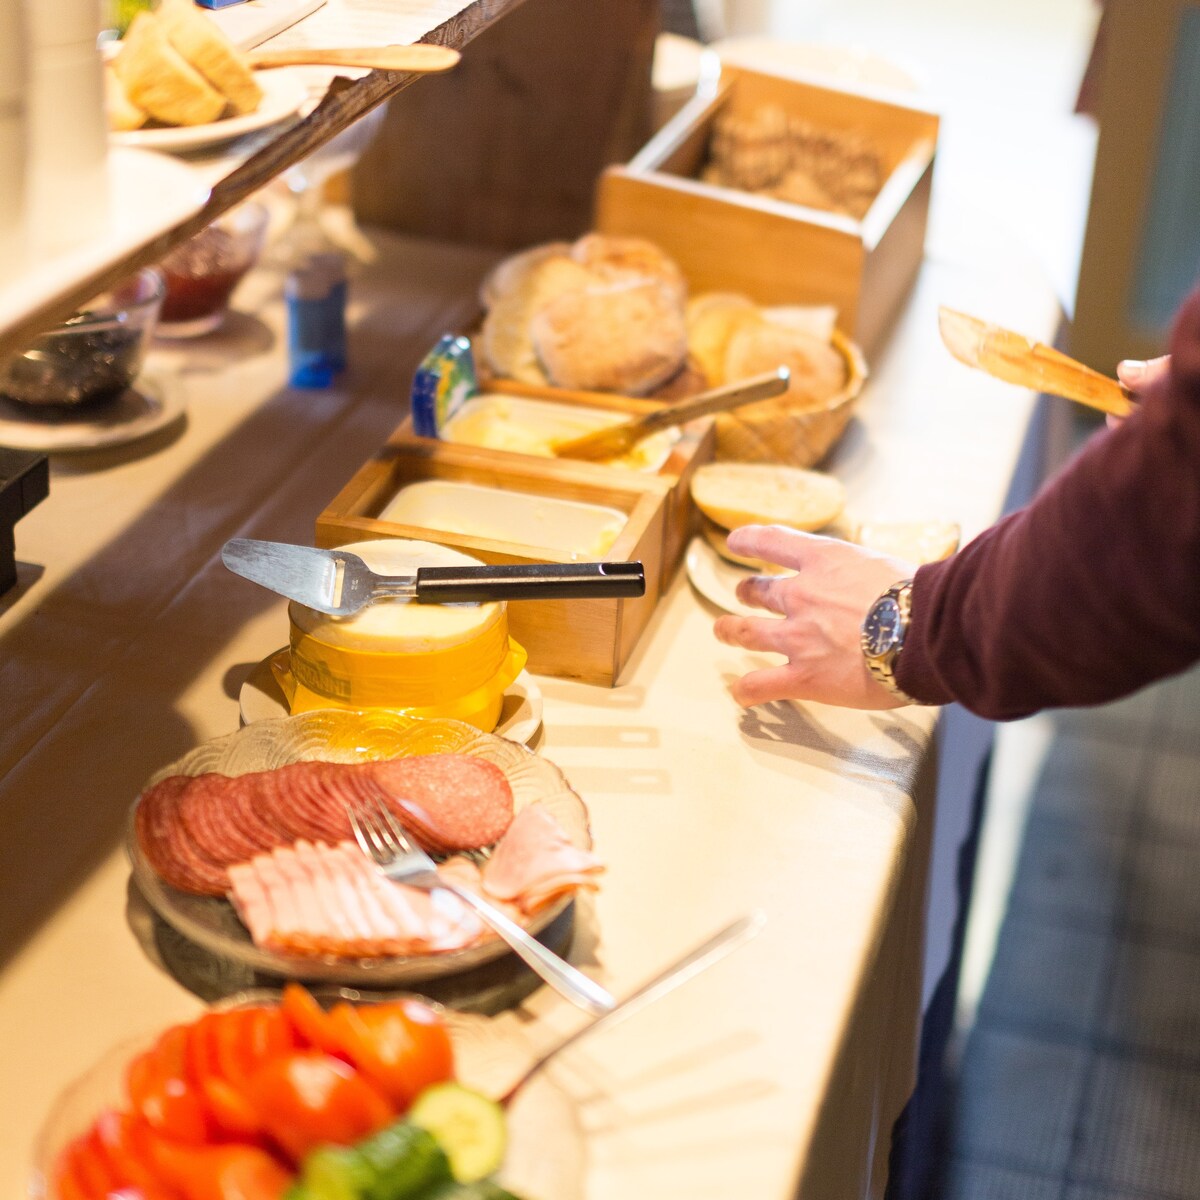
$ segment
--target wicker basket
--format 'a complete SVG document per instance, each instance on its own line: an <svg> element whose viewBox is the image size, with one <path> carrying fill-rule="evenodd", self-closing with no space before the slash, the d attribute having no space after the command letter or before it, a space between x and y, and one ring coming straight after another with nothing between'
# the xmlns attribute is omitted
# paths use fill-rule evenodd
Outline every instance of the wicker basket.
<svg viewBox="0 0 1200 1200"><path fill-rule="evenodd" d="M763 401L715 417L717 439L716 460L775 463L806 467L816 464L831 450L848 425L867 375L866 364L857 346L835 329L830 342L846 362L847 379L844 387L819 408L802 408L784 398Z"/></svg>

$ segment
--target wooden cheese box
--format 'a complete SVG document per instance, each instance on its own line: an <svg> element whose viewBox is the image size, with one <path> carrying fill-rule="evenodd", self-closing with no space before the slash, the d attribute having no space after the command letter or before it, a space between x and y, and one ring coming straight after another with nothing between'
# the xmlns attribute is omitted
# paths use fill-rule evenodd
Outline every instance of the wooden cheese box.
<svg viewBox="0 0 1200 1200"><path fill-rule="evenodd" d="M608 168L598 182L595 227L605 233L646 237L658 243L681 264L692 292L737 290L761 304L834 304L838 310L838 327L870 356L911 284L922 260L939 121L935 113L904 96L828 85L782 69L768 73L725 64L715 89L697 94L627 165ZM702 181L699 177L718 112L747 117L771 105L818 128L864 137L883 160L884 183L861 220Z"/></svg>
<svg viewBox="0 0 1200 1200"><path fill-rule="evenodd" d="M661 588L664 592L682 562L689 540L698 530L698 518L690 494L691 477L699 466L714 459L715 433L712 417L689 422L658 473L646 473L577 460L559 460L558 464L569 477L603 486L612 481L623 487L645 486L656 492L667 486L662 557ZM664 401L608 393L582 392L509 380L485 379L480 382L480 392L543 400L557 404L625 413L631 418L665 407ZM550 460L495 449L472 448L479 461L499 470L508 462L547 464ZM395 431L387 444L439 445L416 435L410 416Z"/></svg>
<svg viewBox="0 0 1200 1200"><path fill-rule="evenodd" d="M610 686L617 682L653 612L662 589L664 535L671 492L670 481L651 479L625 482L610 468L601 477L559 460L504 454L397 434L351 479L316 520L316 545L328 548L356 541L392 537L425 540L447 545L488 563L569 562L577 556L551 547L478 537L380 519L379 514L406 485L425 480L457 481L545 498L575 501L618 509L626 515L625 525L603 557L611 561L643 561L647 592L641 598L519 601L509 604L509 626L513 637L527 650L529 671Z"/></svg>

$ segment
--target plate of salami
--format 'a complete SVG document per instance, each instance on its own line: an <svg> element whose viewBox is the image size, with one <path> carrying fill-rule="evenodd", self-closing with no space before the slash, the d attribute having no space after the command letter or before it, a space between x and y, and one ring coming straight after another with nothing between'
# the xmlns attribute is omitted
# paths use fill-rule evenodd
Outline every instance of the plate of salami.
<svg viewBox="0 0 1200 1200"><path fill-rule="evenodd" d="M508 952L450 892L420 892L384 880L353 842L348 813L357 803L380 799L457 882L479 890L536 935L562 913L578 890L595 888L603 866L592 852L586 807L556 765L516 743L453 720L422 720L387 711L323 710L255 723L201 745L153 775L132 807L126 844L135 883L152 909L181 935L212 953L277 977L377 987L406 986L477 967Z"/></svg>

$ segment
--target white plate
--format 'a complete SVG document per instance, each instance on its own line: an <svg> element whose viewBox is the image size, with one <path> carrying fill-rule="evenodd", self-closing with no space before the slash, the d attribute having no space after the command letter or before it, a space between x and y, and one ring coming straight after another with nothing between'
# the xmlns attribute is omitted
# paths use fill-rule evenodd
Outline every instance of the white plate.
<svg viewBox="0 0 1200 1200"><path fill-rule="evenodd" d="M267 128L296 114L309 98L308 89L300 76L286 68L254 73L263 91L263 97L256 112L193 126L167 126L110 133L110 140L114 145L166 151L190 151L213 146Z"/></svg>
<svg viewBox="0 0 1200 1200"><path fill-rule="evenodd" d="M0 445L17 449L54 453L77 452L124 444L143 438L168 426L184 414L184 405L181 390L169 377L148 371L139 376L134 385L114 399L96 407L49 416L42 415L42 410L0 399Z"/></svg>
<svg viewBox="0 0 1200 1200"><path fill-rule="evenodd" d="M764 610L745 605L736 596L737 583L757 573L750 569L737 565L724 558L701 536L695 536L689 544L685 561L688 579L698 592L716 606L735 615L758 617L770 616Z"/></svg>
<svg viewBox="0 0 1200 1200"><path fill-rule="evenodd" d="M286 664L289 650L284 646L256 665L239 690L239 708L242 725L292 715L272 670L272 663L278 660L282 666ZM522 671L503 695L500 720L494 733L507 739L524 744L529 742L542 724L543 694L527 671Z"/></svg>

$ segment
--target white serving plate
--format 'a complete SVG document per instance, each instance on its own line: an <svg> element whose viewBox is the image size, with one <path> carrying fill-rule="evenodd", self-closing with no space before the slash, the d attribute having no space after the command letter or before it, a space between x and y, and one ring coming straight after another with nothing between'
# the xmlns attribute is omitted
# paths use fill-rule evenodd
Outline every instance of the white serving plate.
<svg viewBox="0 0 1200 1200"><path fill-rule="evenodd" d="M263 90L263 97L255 112L194 126L167 126L110 132L110 143L119 146L162 151L192 151L212 147L273 126L297 114L309 98L309 92L302 76L287 68L255 72L255 77Z"/></svg>
<svg viewBox="0 0 1200 1200"><path fill-rule="evenodd" d="M166 428L185 414L182 391L175 378L151 370L145 371L117 397L100 405L63 410L51 416L39 407L26 406L0 398L0 446L49 453L81 452L130 443Z"/></svg>

